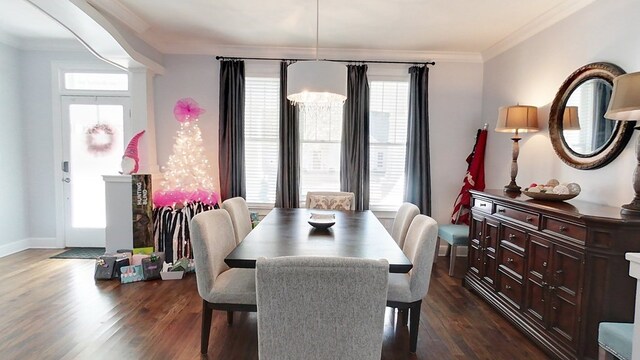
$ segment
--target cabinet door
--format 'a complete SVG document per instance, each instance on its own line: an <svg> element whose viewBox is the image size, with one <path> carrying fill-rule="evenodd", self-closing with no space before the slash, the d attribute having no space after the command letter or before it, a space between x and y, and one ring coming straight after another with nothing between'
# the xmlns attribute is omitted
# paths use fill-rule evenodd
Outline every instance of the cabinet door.
<svg viewBox="0 0 640 360"><path fill-rule="evenodd" d="M583 268L584 256L582 253L560 245L554 245L552 251L552 261L550 271L549 288L551 297L549 315L550 313L549 321L551 330L560 338L575 346L577 343L578 331L580 323L580 301L582 290L583 275L582 268Z"/></svg>
<svg viewBox="0 0 640 360"><path fill-rule="evenodd" d="M548 291L548 273L551 257L551 246L550 242L534 235L530 235L528 247L528 264L525 276L526 285L526 295L524 308L526 313L532 318L540 322L543 326L547 327L545 314L549 300Z"/></svg>
<svg viewBox="0 0 640 360"><path fill-rule="evenodd" d="M498 222L492 219L486 218L484 225L483 239L482 264L482 280L491 287L495 289L496 278L497 274L497 248L499 232L498 231Z"/></svg>
<svg viewBox="0 0 640 360"><path fill-rule="evenodd" d="M469 271L474 273L480 277L482 277L481 271L483 268L482 263L483 265L482 252L483 242L482 238L484 221L483 218L473 217L471 220L471 227L470 231L471 237L469 247L468 261Z"/></svg>

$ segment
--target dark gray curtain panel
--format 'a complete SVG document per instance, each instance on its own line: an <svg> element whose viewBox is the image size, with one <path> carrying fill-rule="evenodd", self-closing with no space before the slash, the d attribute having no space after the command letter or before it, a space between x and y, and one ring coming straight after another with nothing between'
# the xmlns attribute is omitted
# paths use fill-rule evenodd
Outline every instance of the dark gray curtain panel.
<svg viewBox="0 0 640 360"><path fill-rule="evenodd" d="M344 105L342 138L341 145L341 156L340 175L341 191L353 192L355 196L355 210L369 210L369 191L370 177L369 170L370 166L369 161L369 86L367 76L367 65L347 65L347 99Z"/></svg>
<svg viewBox="0 0 640 360"><path fill-rule="evenodd" d="M297 109L287 98L287 68L290 62L282 61L280 65L280 101L279 138L279 151L275 206L285 208L295 208L299 207L300 150L299 125Z"/></svg>
<svg viewBox="0 0 640 360"><path fill-rule="evenodd" d="M244 159L245 144L244 139L244 106L245 84L245 72L244 61L230 60L228 61L220 61L219 119L219 160L220 182L220 192L222 200L239 196L246 198L246 189Z"/></svg>
<svg viewBox="0 0 640 360"><path fill-rule="evenodd" d="M405 201L417 205L423 214L431 215L431 188L430 165L429 130L428 91L428 82L429 68L425 66L413 66L409 68L410 78L409 111L407 135L405 169Z"/></svg>

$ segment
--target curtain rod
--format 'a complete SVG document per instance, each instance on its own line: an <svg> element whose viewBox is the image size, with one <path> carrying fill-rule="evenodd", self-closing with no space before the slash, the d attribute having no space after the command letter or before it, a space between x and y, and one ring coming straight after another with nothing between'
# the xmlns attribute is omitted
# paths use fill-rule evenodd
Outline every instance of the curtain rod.
<svg viewBox="0 0 640 360"><path fill-rule="evenodd" d="M419 65L435 65L435 62L420 62L398 61L392 61L370 60L351 60L329 59L319 59L318 61L340 62L351 63L367 63L390 64L396 64ZM297 59L275 58L269 58L247 57L238 57L216 56L216 60L247 60L270 61L316 61L316 59Z"/></svg>

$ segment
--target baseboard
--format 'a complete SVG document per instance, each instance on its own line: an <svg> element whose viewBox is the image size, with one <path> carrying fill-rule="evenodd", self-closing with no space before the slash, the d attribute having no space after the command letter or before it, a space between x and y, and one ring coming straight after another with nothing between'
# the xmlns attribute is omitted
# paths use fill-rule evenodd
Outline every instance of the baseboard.
<svg viewBox="0 0 640 360"><path fill-rule="evenodd" d="M0 258L22 251L29 249L55 249L60 247L55 245L55 238L27 238L19 240L0 246Z"/></svg>
<svg viewBox="0 0 640 360"><path fill-rule="evenodd" d="M26 238L28 239L23 239L11 242L7 244L0 246L0 257L8 256L9 255L28 249L30 244L30 239Z"/></svg>

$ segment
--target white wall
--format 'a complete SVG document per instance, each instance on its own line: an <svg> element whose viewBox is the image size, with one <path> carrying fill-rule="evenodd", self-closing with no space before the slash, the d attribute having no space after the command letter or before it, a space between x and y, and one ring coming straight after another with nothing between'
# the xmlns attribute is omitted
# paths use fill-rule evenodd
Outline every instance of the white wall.
<svg viewBox="0 0 640 360"><path fill-rule="evenodd" d="M56 217L55 190L54 167L61 165L54 163L54 132L58 133L62 130L53 128L52 85L52 62L62 62L88 64L94 63L104 66L102 62L86 51L69 51L65 52L47 51L22 51L21 73L22 91L21 95L23 106L22 110L25 129L24 143L26 157L25 161L28 175L26 182L28 187L29 217L30 238L53 239L56 235ZM46 243L41 246L55 246Z"/></svg>
<svg viewBox="0 0 640 360"><path fill-rule="evenodd" d="M548 132L548 119L550 104L563 81L576 69L591 62L610 62L618 65L628 72L640 71L640 23L636 20L640 11L640 2L636 0L604 1L600 0L511 49L486 62L484 68L483 105L482 122L488 122L491 129L495 127L498 107L519 103L538 106L541 131L534 134L524 134L521 144L517 182L522 186L527 186L531 183L556 178L563 182L578 182L583 190L577 199L617 206L629 202L633 197L631 181L636 162L633 148L638 135L634 135L622 154L610 164L598 170L578 170L565 165L556 155L550 143ZM510 134L493 132L489 138L486 158L487 188L500 188L508 183L511 154Z"/></svg>
<svg viewBox="0 0 640 360"><path fill-rule="evenodd" d="M433 215L438 221L448 222L455 198L460 189L466 168L465 160L472 148L481 113L482 89L482 64L478 63L448 62L438 62L430 71L429 95L430 103L430 140L431 144ZM171 154L175 135L179 125L174 119L172 111L175 102L182 97L192 97L208 111L200 117L200 124L207 153L213 166L212 173L216 184L219 184L217 160L218 151L219 62L212 56L182 55L164 55L165 74L156 76L155 83L155 107L158 162L163 167ZM406 75L407 67L371 65L368 73L394 76L401 74ZM255 62L247 62L246 72L255 74L271 71L278 75L277 65L260 65Z"/></svg>
<svg viewBox="0 0 640 360"><path fill-rule="evenodd" d="M16 49L0 42L0 95L0 112L3 118L0 134L0 205L0 235L0 256L20 250L24 247L23 243L27 242L28 234L28 209L27 194L28 188L26 172L26 157L24 151L26 147L23 141L24 127L24 113L21 108L20 90L21 86L20 75L20 52Z"/></svg>

